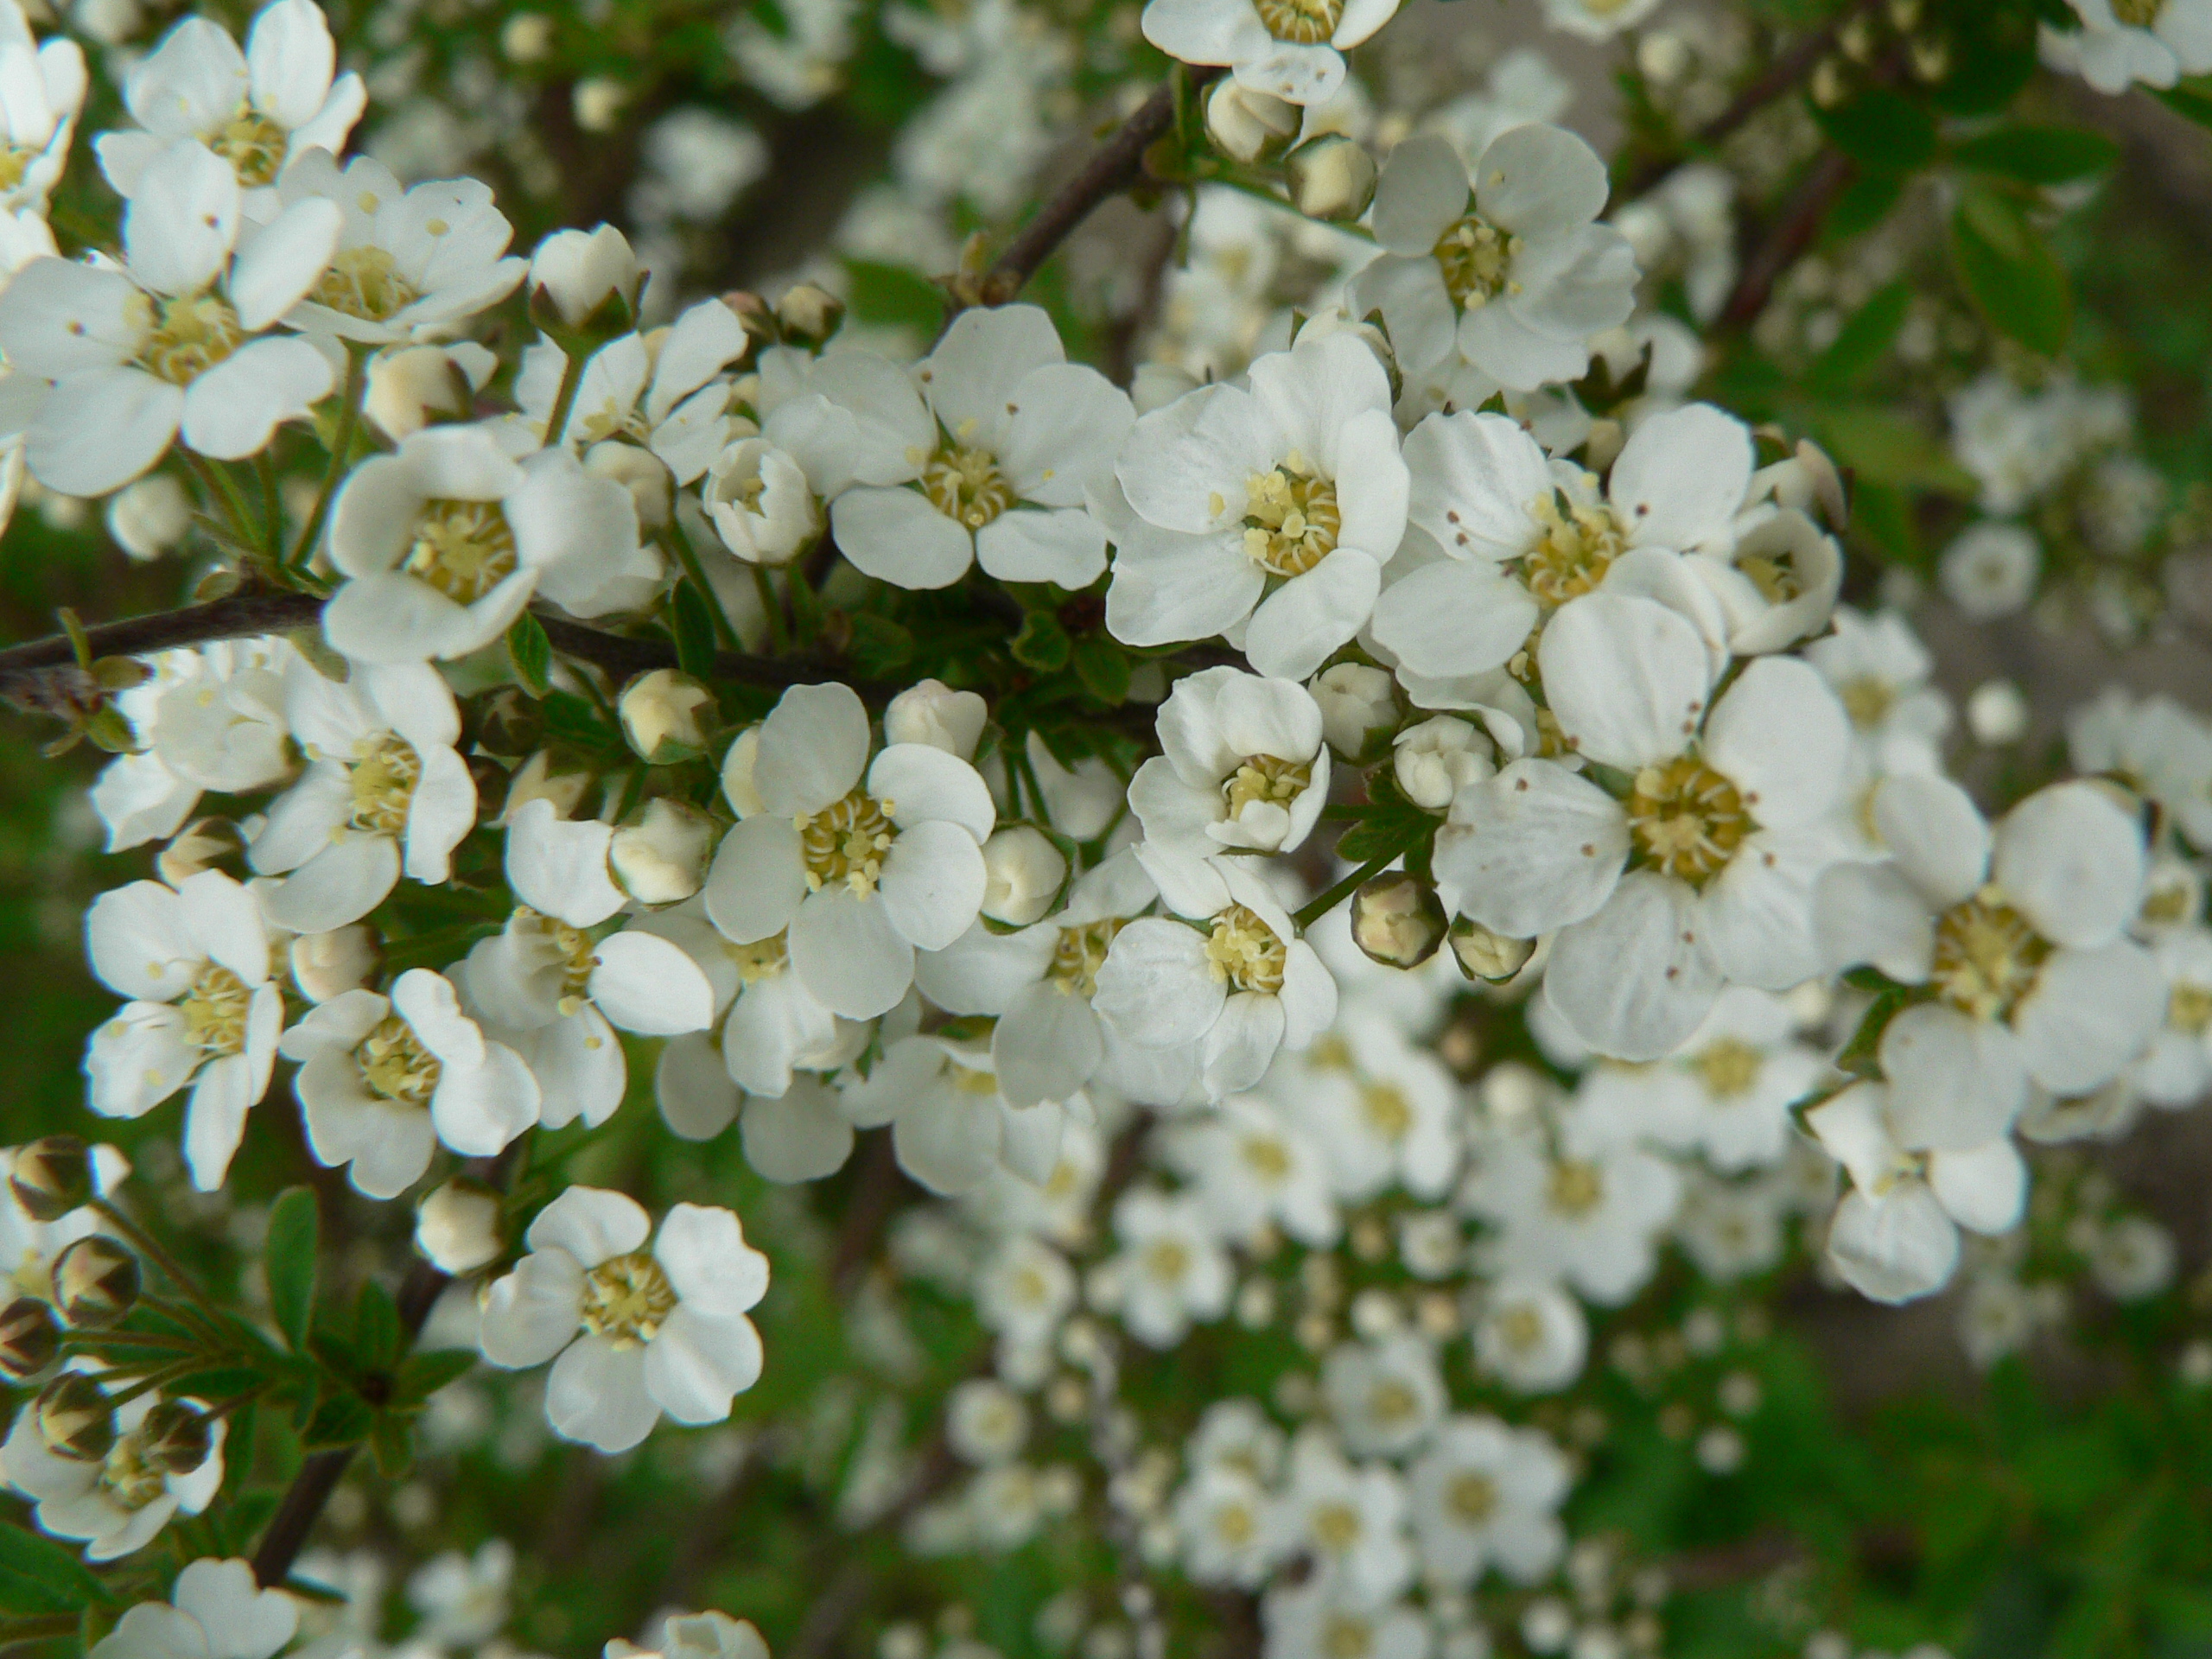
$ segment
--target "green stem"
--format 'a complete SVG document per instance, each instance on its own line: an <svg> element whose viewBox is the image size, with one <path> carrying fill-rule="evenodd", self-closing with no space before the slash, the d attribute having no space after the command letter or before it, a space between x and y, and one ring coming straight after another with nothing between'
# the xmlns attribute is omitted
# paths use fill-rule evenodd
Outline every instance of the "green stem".
<svg viewBox="0 0 2212 1659"><path fill-rule="evenodd" d="M1395 849L1371 859L1294 913L1294 919L1301 929L1310 926L1351 894L1366 880L1381 873L1402 855L1404 849Z"/></svg>
<svg viewBox="0 0 2212 1659"><path fill-rule="evenodd" d="M781 602L776 593L767 568L760 563L748 562L758 599L765 616L772 652L781 655L787 646L783 620Z"/></svg>
<svg viewBox="0 0 2212 1659"><path fill-rule="evenodd" d="M349 343L347 377L327 466L309 517L286 563L295 569L304 570L313 556L338 485L345 474L364 393L368 353L365 349Z"/></svg>
<svg viewBox="0 0 2212 1659"><path fill-rule="evenodd" d="M256 460L261 487L266 550L269 558L275 566L282 568L284 563L283 518L277 480L272 458L266 448Z"/></svg>
<svg viewBox="0 0 2212 1659"><path fill-rule="evenodd" d="M204 1368L204 1362L197 1357L189 1359L176 1361L147 1374L120 1392L106 1396L111 1408L122 1406L148 1393L157 1391L168 1382Z"/></svg>
<svg viewBox="0 0 2212 1659"><path fill-rule="evenodd" d="M212 1331L220 1332L228 1322L228 1315L208 1297L194 1279L158 1241L106 1198L94 1198L92 1206L143 1254L150 1259L196 1308L213 1321Z"/></svg>
<svg viewBox="0 0 2212 1659"><path fill-rule="evenodd" d="M563 346L565 369L546 428L544 442L550 448L558 445L579 391L588 357L579 346Z"/></svg>
<svg viewBox="0 0 2212 1659"><path fill-rule="evenodd" d="M257 539L251 535L241 498L234 483L225 473L194 453L179 448L188 467L200 484L204 497L222 507L228 539L240 554L252 563L259 563L264 556Z"/></svg>
<svg viewBox="0 0 2212 1659"><path fill-rule="evenodd" d="M701 594L708 607L718 644L726 650L741 649L741 639L724 610L716 590L708 580L701 561L673 511L663 533L664 542Z"/></svg>

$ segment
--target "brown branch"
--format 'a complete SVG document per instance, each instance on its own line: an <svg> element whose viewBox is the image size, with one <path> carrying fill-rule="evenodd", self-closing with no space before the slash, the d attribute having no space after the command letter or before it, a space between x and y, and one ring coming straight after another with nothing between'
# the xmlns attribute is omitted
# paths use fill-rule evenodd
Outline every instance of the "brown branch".
<svg viewBox="0 0 2212 1659"><path fill-rule="evenodd" d="M1750 257L1717 321L1719 327L1731 330L1749 326L1764 311L1781 276L1812 244L1834 203L1856 175L1856 166L1838 150L1827 149L1815 160L1793 200Z"/></svg>

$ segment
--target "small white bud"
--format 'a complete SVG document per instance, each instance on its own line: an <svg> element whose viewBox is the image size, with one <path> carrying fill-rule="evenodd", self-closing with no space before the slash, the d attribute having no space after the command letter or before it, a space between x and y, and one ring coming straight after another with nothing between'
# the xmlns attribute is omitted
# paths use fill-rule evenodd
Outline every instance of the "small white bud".
<svg viewBox="0 0 2212 1659"><path fill-rule="evenodd" d="M1967 727L1977 742L1986 747L2000 747L2017 742L2027 731L2031 711L2018 688L2007 679L1992 679L1974 690L1967 698L1965 709Z"/></svg>
<svg viewBox="0 0 2212 1659"><path fill-rule="evenodd" d="M646 803L635 822L619 827L612 836L608 861L616 881L638 901L651 906L673 905L695 894L702 884L714 840L714 824L705 813L687 803L662 796Z"/></svg>
<svg viewBox="0 0 2212 1659"><path fill-rule="evenodd" d="M572 328L580 327L611 299L618 300L633 312L643 272L627 239L613 226L602 224L592 231L566 230L552 233L539 245L533 256L528 279L530 292L543 298L563 324Z"/></svg>
<svg viewBox="0 0 2212 1659"><path fill-rule="evenodd" d="M1208 137L1217 151L1234 161L1249 165L1271 162L1288 149L1300 133L1304 111L1284 100L1245 87L1232 77L1224 77L1208 94L1205 105L1205 125Z"/></svg>
<svg viewBox="0 0 2212 1659"><path fill-rule="evenodd" d="M1039 920L1050 908L1068 872L1065 860L1046 836L1031 825L1015 825L996 831L982 847L988 881L981 911L989 919L1025 927Z"/></svg>
<svg viewBox="0 0 2212 1659"><path fill-rule="evenodd" d="M607 77L589 77L575 83L572 94L572 108L578 126L586 132L607 133L615 130L628 97L628 89L621 82Z"/></svg>
<svg viewBox="0 0 2212 1659"><path fill-rule="evenodd" d="M347 991L365 987L382 966L382 952L377 932L365 923L355 923L334 930L302 935L294 939L289 950L292 977L302 994L317 1004L327 1002Z"/></svg>
<svg viewBox="0 0 2212 1659"><path fill-rule="evenodd" d="M723 542L736 556L759 565L785 565L818 537L823 526L823 514L803 469L791 455L754 435L728 444L711 464L701 485L702 501Z"/></svg>
<svg viewBox="0 0 2212 1659"><path fill-rule="evenodd" d="M445 1182L425 1197L418 1208L415 1242L418 1251L441 1270L454 1275L464 1274L496 1259L504 1249L499 1196L474 1182L455 1179Z"/></svg>
<svg viewBox="0 0 2212 1659"><path fill-rule="evenodd" d="M105 519L111 536L130 558L150 562L174 548L190 529L192 505L180 480L167 474L158 474L141 479L118 492L108 503Z"/></svg>
<svg viewBox="0 0 2212 1659"><path fill-rule="evenodd" d="M776 318L785 340L797 344L818 346L828 340L840 327L847 310L842 302L814 283L801 283L786 291L776 303Z"/></svg>
<svg viewBox="0 0 2212 1659"><path fill-rule="evenodd" d="M1349 762L1361 760L1376 738L1396 726L1398 715L1393 677L1388 671L1368 664L1345 662L1329 668L1313 680L1308 689L1322 710L1325 736L1331 747Z"/></svg>
<svg viewBox="0 0 2212 1659"><path fill-rule="evenodd" d="M584 462L588 471L621 484L632 497L640 529L648 532L663 528L670 522L673 506L673 480L666 465L649 450L637 445L607 439L592 446L585 454Z"/></svg>
<svg viewBox="0 0 2212 1659"><path fill-rule="evenodd" d="M510 777L506 795L494 828L505 828L518 810L531 800L543 798L552 802L557 816L564 817L573 815L593 780L588 773L579 772L555 774L551 770L550 751L541 749L531 754Z"/></svg>
<svg viewBox="0 0 2212 1659"><path fill-rule="evenodd" d="M753 817L765 810L765 804L755 786L753 778L760 728L757 724L740 733L725 756L721 783L726 800L741 818Z"/></svg>
<svg viewBox="0 0 2212 1659"><path fill-rule="evenodd" d="M1378 172L1373 157L1355 140L1331 133L1293 150L1285 161L1286 181L1293 205L1306 217L1347 222L1357 219L1372 200Z"/></svg>
<svg viewBox="0 0 2212 1659"><path fill-rule="evenodd" d="M374 359L368 368L363 409L370 422L395 442L421 429L435 417L462 417L471 411L474 392L483 382L482 365L473 353L458 348L423 344Z"/></svg>
<svg viewBox="0 0 2212 1659"><path fill-rule="evenodd" d="M676 669L659 669L637 677L621 693L617 709L626 735L634 751L650 765L666 765L696 757L707 746L706 728L712 719L713 695L707 688Z"/></svg>
<svg viewBox="0 0 2212 1659"><path fill-rule="evenodd" d="M1401 791L1418 806L1438 811L1446 810L1461 787L1491 776L1495 769L1490 757L1490 741L1467 721L1441 714L1400 733L1394 743L1394 775Z"/></svg>
<svg viewBox="0 0 2212 1659"><path fill-rule="evenodd" d="M238 824L228 819L212 816L189 823L157 855L157 870L162 879L174 887L194 874L219 866L243 853L245 840Z"/></svg>
<svg viewBox="0 0 2212 1659"><path fill-rule="evenodd" d="M500 31L500 50L512 61L523 64L544 59L551 48L553 29L551 19L543 13L521 12L512 15Z"/></svg>
<svg viewBox="0 0 2212 1659"><path fill-rule="evenodd" d="M943 750L965 760L972 760L988 712L984 699L974 692L952 690L934 678L922 680L893 698L885 711L883 723L886 743L923 743Z"/></svg>

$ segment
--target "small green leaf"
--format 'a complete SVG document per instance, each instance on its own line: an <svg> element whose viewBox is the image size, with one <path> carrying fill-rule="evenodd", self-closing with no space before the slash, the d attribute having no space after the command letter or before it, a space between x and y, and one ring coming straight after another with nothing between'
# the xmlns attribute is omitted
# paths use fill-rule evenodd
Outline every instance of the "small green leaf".
<svg viewBox="0 0 2212 1659"><path fill-rule="evenodd" d="M618 741L588 701L576 694L555 690L547 696L541 705L546 737L569 742L588 749L602 750L617 746Z"/></svg>
<svg viewBox="0 0 2212 1659"><path fill-rule="evenodd" d="M1816 118L1835 148L1872 171L1895 175L1909 172L1928 162L1936 152L1936 133L1934 118L1926 106L1891 88L1877 86L1834 110L1815 109Z"/></svg>
<svg viewBox="0 0 2212 1659"><path fill-rule="evenodd" d="M379 1475L387 1480L402 1479L411 1469L414 1454L410 1414L387 1411L378 1414L370 1438L371 1448Z"/></svg>
<svg viewBox="0 0 2212 1659"><path fill-rule="evenodd" d="M689 579L678 582L674 589L671 614L671 622L679 667L688 675L702 681L710 679L715 670L715 639L712 613L709 601Z"/></svg>
<svg viewBox="0 0 2212 1659"><path fill-rule="evenodd" d="M300 1599L327 1605L344 1606L349 1599L345 1593L321 1583L294 1573L287 1577L281 1586L284 1592Z"/></svg>
<svg viewBox="0 0 2212 1659"><path fill-rule="evenodd" d="M315 1192L306 1186L294 1186L283 1192L272 1205L264 1250L264 1261L272 1313L289 1346L296 1353L304 1351L315 1297L319 1236L319 1210Z"/></svg>
<svg viewBox="0 0 2212 1659"><path fill-rule="evenodd" d="M1086 690L1100 701L1116 707L1128 698L1131 670L1127 656L1112 639L1095 634L1076 643L1072 651L1073 667Z"/></svg>
<svg viewBox="0 0 2212 1659"><path fill-rule="evenodd" d="M326 1395L318 1404L302 1436L305 1445L311 1448L357 1445L370 1435L377 1414L360 1396L348 1390Z"/></svg>
<svg viewBox="0 0 2212 1659"><path fill-rule="evenodd" d="M1363 864L1377 858L1402 854L1428 837L1439 825L1439 819L1381 784L1379 778L1372 791L1372 804L1340 838L1335 849L1337 858L1351 864Z"/></svg>
<svg viewBox="0 0 2212 1659"><path fill-rule="evenodd" d="M1040 671L1052 672L1066 666L1071 656L1071 643L1057 619L1046 611L1028 612L1023 625L1009 647L1015 660Z"/></svg>
<svg viewBox="0 0 2212 1659"><path fill-rule="evenodd" d="M1942 491L1970 499L1976 488L1974 480L1949 455L1947 446L1922 426L1886 407L1866 404L1834 406L1821 411L1818 435L1839 465L1851 468L1857 482Z"/></svg>
<svg viewBox="0 0 2212 1659"><path fill-rule="evenodd" d="M472 1370L479 1358L474 1350L442 1350L412 1356L399 1368L393 1384L391 1399L395 1406L417 1403Z"/></svg>
<svg viewBox="0 0 2212 1659"><path fill-rule="evenodd" d="M1837 1069L1859 1077L1877 1078L1881 1075L1878 1056L1880 1039L1891 1017L1903 1007L1910 993L1901 987L1877 996L1853 1034L1834 1061Z"/></svg>
<svg viewBox="0 0 2212 1659"><path fill-rule="evenodd" d="M912 658L916 644L911 632L895 620L872 613L861 612L850 615L851 639L846 652L849 660L865 677L881 678L894 673Z"/></svg>
<svg viewBox="0 0 2212 1659"><path fill-rule="evenodd" d="M2169 107L2186 118L2202 126L2212 129L2212 93L2196 85L2185 82L2172 88L2155 91L2154 95Z"/></svg>
<svg viewBox="0 0 2212 1659"><path fill-rule="evenodd" d="M353 1351L359 1365L365 1371L388 1371L398 1362L404 1345L404 1337L396 1306L388 1292L375 1280L364 1281L355 1304Z"/></svg>
<svg viewBox="0 0 2212 1659"><path fill-rule="evenodd" d="M1888 350L1906 320L1911 302L1910 283L1899 280L1879 289L1847 321L1831 344L1812 366L1808 378L1816 390L1833 390L1848 387L1872 369Z"/></svg>
<svg viewBox="0 0 2212 1659"><path fill-rule="evenodd" d="M535 616L525 610L509 628L506 637L508 652L518 683L534 697L543 698L549 690L552 649L543 627Z"/></svg>
<svg viewBox="0 0 2212 1659"><path fill-rule="evenodd" d="M1872 229L1885 218L1902 194L1904 181L1897 174L1863 173L1847 186L1827 216L1823 234L1835 242L1847 241Z"/></svg>
<svg viewBox="0 0 2212 1659"><path fill-rule="evenodd" d="M2109 137L2089 130L2050 126L2020 125L2003 128L1961 143L1953 149L1950 157L1956 165L2037 186L2056 185L2107 170L2119 162L2119 146Z"/></svg>
<svg viewBox="0 0 2212 1659"><path fill-rule="evenodd" d="M75 1611L89 1605L113 1605L118 1599L104 1582L84 1565L73 1550L21 1527L0 1523L0 1611L33 1613Z"/></svg>
<svg viewBox="0 0 2212 1659"><path fill-rule="evenodd" d="M1952 218L1951 251L1962 286L1993 328L2047 356L2063 349L2071 328L2072 300L2066 274L2016 203L1994 190L1976 187L1965 191Z"/></svg>

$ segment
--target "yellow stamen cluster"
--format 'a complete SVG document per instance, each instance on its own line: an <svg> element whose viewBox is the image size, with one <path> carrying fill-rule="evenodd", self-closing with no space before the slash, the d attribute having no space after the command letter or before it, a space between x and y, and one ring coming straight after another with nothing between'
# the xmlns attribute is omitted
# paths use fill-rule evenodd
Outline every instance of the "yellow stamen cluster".
<svg viewBox="0 0 2212 1659"><path fill-rule="evenodd" d="M1498 1496L1495 1483L1484 1475L1470 1471L1457 1476L1447 1487L1447 1503L1452 1514L1470 1524L1479 1524L1488 1519L1497 1509Z"/></svg>
<svg viewBox="0 0 2212 1659"><path fill-rule="evenodd" d="M1402 1090L1391 1084L1367 1082L1358 1085L1361 1110L1367 1122L1379 1138L1392 1144L1402 1140L1414 1126L1414 1114Z"/></svg>
<svg viewBox="0 0 2212 1659"><path fill-rule="evenodd" d="M1240 817L1245 807L1257 801L1287 806L1312 785L1311 763L1286 760L1272 755L1262 754L1244 757L1235 772L1224 779L1221 789L1231 817Z"/></svg>
<svg viewBox="0 0 2212 1659"><path fill-rule="evenodd" d="M995 456L988 450L949 442L925 465L921 480L924 493L939 511L973 531L988 524L1016 504L1017 496L1013 486L1000 470Z"/></svg>
<svg viewBox="0 0 2212 1659"><path fill-rule="evenodd" d="M182 387L232 355L245 340L245 330L231 304L217 294L206 292L153 301L152 326L139 353L139 365L158 379Z"/></svg>
<svg viewBox="0 0 2212 1659"><path fill-rule="evenodd" d="M1512 261L1521 250L1522 240L1471 213L1450 226L1435 244L1432 252L1440 265L1447 289L1457 304L1466 308L1481 308L1501 293L1519 291L1510 276Z"/></svg>
<svg viewBox="0 0 2212 1659"><path fill-rule="evenodd" d="M353 804L349 820L354 828L374 833L397 835L405 830L412 795L422 774L421 759L412 747L400 738L386 734L349 767Z"/></svg>
<svg viewBox="0 0 2212 1659"><path fill-rule="evenodd" d="M2212 988L2186 982L2174 985L2170 996L2166 1022L2171 1028L2200 1037L2212 1028Z"/></svg>
<svg viewBox="0 0 2212 1659"><path fill-rule="evenodd" d="M1992 888L1986 889L1948 911L1936 923L1931 982L1944 999L1978 1020L2004 1019L2032 987L2051 947L2036 933L2031 923Z"/></svg>
<svg viewBox="0 0 2212 1659"><path fill-rule="evenodd" d="M503 509L497 501L440 499L425 501L417 519L414 540L404 566L405 570L458 603L466 605L483 597L518 568L517 541Z"/></svg>
<svg viewBox="0 0 2212 1659"><path fill-rule="evenodd" d="M585 1273L580 1318L585 1329L605 1338L619 1349L632 1348L652 1340L679 1300L663 1268L648 1251L639 1251L611 1258Z"/></svg>
<svg viewBox="0 0 2212 1659"><path fill-rule="evenodd" d="M1096 993L1097 974L1103 964L1113 940L1125 924L1122 919L1110 918L1081 925L1063 927L1059 931L1052 962L1047 972L1048 979L1064 994L1089 997Z"/></svg>
<svg viewBox="0 0 2212 1659"><path fill-rule="evenodd" d="M1582 1217L1599 1206L1605 1196L1601 1173L1595 1165L1582 1160L1563 1159L1553 1164L1547 1187L1547 1202L1554 1211L1569 1217Z"/></svg>
<svg viewBox="0 0 2212 1659"><path fill-rule="evenodd" d="M245 1046L245 1033L251 990L230 969L213 962L203 964L187 995L177 1004L185 1021L185 1041L212 1058L239 1053Z"/></svg>
<svg viewBox="0 0 2212 1659"><path fill-rule="evenodd" d="M779 932L766 938L746 945L723 942L724 954L735 963L741 982L748 984L779 976L787 969L789 962L787 932Z"/></svg>
<svg viewBox="0 0 2212 1659"><path fill-rule="evenodd" d="M1638 771L1626 809L1633 842L1648 865L1700 888L1727 865L1745 840L1757 827L1733 782L1695 758L1685 756Z"/></svg>
<svg viewBox="0 0 2212 1659"><path fill-rule="evenodd" d="M136 1430L119 1434L104 1460L97 1484L102 1494L125 1511L139 1511L162 1496L166 1490L165 1472L145 1458L143 1440Z"/></svg>
<svg viewBox="0 0 2212 1659"><path fill-rule="evenodd" d="M366 1084L380 1097L404 1106L427 1107L440 1081L442 1065L424 1046L410 1027L398 1015L387 1015L356 1046L353 1052Z"/></svg>
<svg viewBox="0 0 2212 1659"><path fill-rule="evenodd" d="M862 898L873 893L880 879L884 856L895 841L897 831L890 818L894 804L876 799L858 788L826 809L795 820L800 833L806 880L810 892L840 885Z"/></svg>
<svg viewBox="0 0 2212 1659"><path fill-rule="evenodd" d="M1330 41L1341 20L1344 6L1343 0L1255 0L1255 9L1263 25L1276 40L1302 44L1313 44Z"/></svg>
<svg viewBox="0 0 2212 1659"><path fill-rule="evenodd" d="M1243 538L1246 555L1270 574L1288 578L1313 569L1336 547L1342 520L1333 483L1317 476L1311 463L1295 451L1269 472L1248 478Z"/></svg>
<svg viewBox="0 0 2212 1659"><path fill-rule="evenodd" d="M1691 1064L1702 1080L1709 1095L1718 1103L1729 1102L1748 1093L1757 1081L1763 1065L1760 1051L1736 1038L1720 1038L1693 1058Z"/></svg>
<svg viewBox="0 0 2212 1659"><path fill-rule="evenodd" d="M2156 23L2165 0L2113 0L2112 10L2118 22L2126 26L2143 29L2150 29Z"/></svg>
<svg viewBox="0 0 2212 1659"><path fill-rule="evenodd" d="M399 273L393 255L380 247L365 245L340 251L309 293L315 302L350 316L376 322L387 321L421 296Z"/></svg>
<svg viewBox="0 0 2212 1659"><path fill-rule="evenodd" d="M1260 915L1241 904L1232 904L1214 918L1205 952L1215 981L1226 982L1232 990L1274 995L1281 991L1287 963L1287 946Z"/></svg>
<svg viewBox="0 0 2212 1659"><path fill-rule="evenodd" d="M1542 604L1554 607L1594 590L1603 581L1611 563L1627 547L1626 535L1611 508L1603 503L1586 504L1568 500L1555 492L1539 498L1529 507L1530 515L1542 528L1541 538L1522 558L1522 575L1530 593Z"/></svg>
<svg viewBox="0 0 2212 1659"><path fill-rule="evenodd" d="M1853 678L1838 688L1838 694L1852 722L1864 731L1878 728L1896 703L1896 690L1891 683L1874 675L1866 675Z"/></svg>
<svg viewBox="0 0 2212 1659"><path fill-rule="evenodd" d="M282 172L289 145L289 131L249 105L242 105L232 118L205 140L209 149L232 163L241 184L250 188L273 185Z"/></svg>

